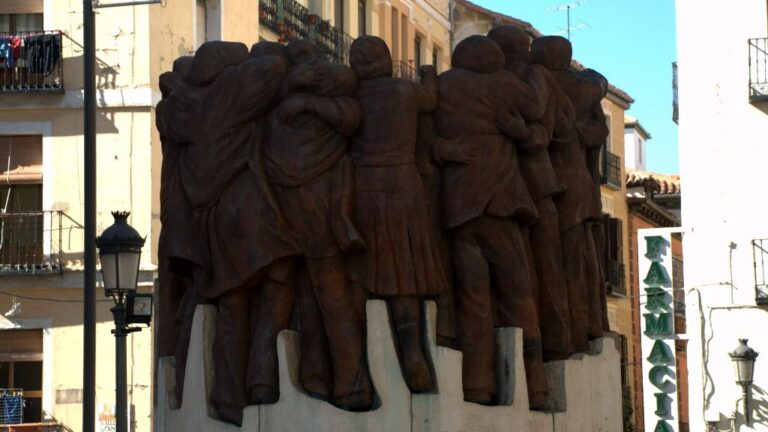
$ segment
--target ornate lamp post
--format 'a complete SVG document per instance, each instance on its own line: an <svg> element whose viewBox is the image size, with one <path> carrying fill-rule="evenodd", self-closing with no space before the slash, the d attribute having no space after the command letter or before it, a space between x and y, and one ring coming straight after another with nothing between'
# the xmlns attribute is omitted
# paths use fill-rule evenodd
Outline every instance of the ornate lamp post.
<svg viewBox="0 0 768 432"><path fill-rule="evenodd" d="M100 256L105 294L114 300L115 306L111 309L116 327L112 331L116 339L116 432L128 432L127 421L127 382L126 359L126 335L132 332L141 331L141 327L132 327L128 324L142 323L147 325L151 322L152 302L152 294L136 294L141 249L145 241L134 228L127 223L128 212L113 212L114 224L106 229L96 241Z"/></svg>
<svg viewBox="0 0 768 432"><path fill-rule="evenodd" d="M754 365L759 353L755 351L747 345L747 339L739 339L739 344L734 351L730 352L729 355L734 365L734 369L736 377L736 383L742 387L743 392L744 412L746 422L748 425L750 420L749 401L749 389L753 382Z"/></svg>

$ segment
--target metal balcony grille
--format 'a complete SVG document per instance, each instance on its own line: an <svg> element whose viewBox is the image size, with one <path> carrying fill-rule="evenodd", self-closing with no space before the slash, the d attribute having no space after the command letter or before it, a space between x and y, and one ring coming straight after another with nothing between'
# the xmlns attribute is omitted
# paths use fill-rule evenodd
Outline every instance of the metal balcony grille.
<svg viewBox="0 0 768 432"><path fill-rule="evenodd" d="M748 40L749 54L749 97L751 103L764 101L768 101L768 38L754 38Z"/></svg>
<svg viewBox="0 0 768 432"><path fill-rule="evenodd" d="M32 32L0 33L0 93L21 93L25 92L46 93L63 93L62 40L62 33L58 31L45 31L43 32Z"/></svg>
<svg viewBox="0 0 768 432"><path fill-rule="evenodd" d="M768 279L766 276L766 262L768 258L768 239L752 239L753 261L755 284L755 293L756 303L759 305L764 305L768 304Z"/></svg>
<svg viewBox="0 0 768 432"><path fill-rule="evenodd" d="M418 72L411 64L411 62L402 61L398 61L393 63L393 76L396 77L409 80L416 82L420 82L420 78Z"/></svg>
<svg viewBox="0 0 768 432"><path fill-rule="evenodd" d="M609 276L608 283L608 293L613 295L622 296L626 296L625 271L625 265L619 261L613 260L609 260L608 265L609 269L608 276Z"/></svg>
<svg viewBox="0 0 768 432"><path fill-rule="evenodd" d="M340 29L331 25L328 21L321 20L316 15L310 16L309 39L319 47L328 61L341 64L349 65L349 50L354 39Z"/></svg>
<svg viewBox="0 0 768 432"><path fill-rule="evenodd" d="M621 159L618 155L614 154L607 150L603 150L601 168L601 184L605 184L617 189L621 189L622 184L621 179Z"/></svg>
<svg viewBox="0 0 768 432"><path fill-rule="evenodd" d="M277 34L280 42L286 42L296 39L310 40L318 46L328 61L336 63L349 64L349 50L354 39L342 30L323 20L318 16L309 13L308 9L295 0L259 0L259 10L260 24Z"/></svg>
<svg viewBox="0 0 768 432"><path fill-rule="evenodd" d="M18 212L0 213L0 275L26 275L63 273L62 263L64 244L69 244L73 231L82 229L81 225L61 211L36 211L32 212Z"/></svg>

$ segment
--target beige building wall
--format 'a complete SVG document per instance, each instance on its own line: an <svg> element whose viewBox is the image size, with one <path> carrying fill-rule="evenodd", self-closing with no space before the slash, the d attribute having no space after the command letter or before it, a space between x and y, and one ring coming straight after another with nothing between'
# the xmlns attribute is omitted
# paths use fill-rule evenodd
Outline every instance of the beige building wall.
<svg viewBox="0 0 768 432"><path fill-rule="evenodd" d="M73 431L82 430L82 270L83 230L77 225L83 223L83 99L82 95L83 47L81 3L44 0L44 30L62 30L63 93L41 94L0 92L0 135L41 135L43 159L43 209L61 211L67 214L61 236L64 267L63 274L11 276L0 274L0 312L11 309L13 294L22 305L22 312L8 318L23 328L44 328L43 406L45 419L61 422ZM99 233L112 223L111 210L131 211L130 223L147 238L142 257L142 289L151 291L159 232L159 186L162 150L155 124L155 107L159 99L158 75L171 69L175 58L194 53L201 41L196 0L173 0L160 5L99 9L96 14L97 66L97 158L98 166L97 229ZM391 19L396 9L399 29L404 29L398 45L398 59L414 60L414 35L422 36L422 63L431 64L433 48L440 50L438 70L449 68L450 31L447 0L396 0L392 3L370 0L366 1L366 33L380 35L392 45ZM128 335L129 398L135 431L151 431L152 329ZM206 0L216 21L210 25L222 39L239 41L249 45L261 39L278 40L278 36L259 24L259 5L254 0ZM97 403L114 405L115 369L110 302L99 293L97 339ZM353 37L358 35L358 3L345 1L344 31ZM325 19L333 19L333 1L298 1Z"/></svg>

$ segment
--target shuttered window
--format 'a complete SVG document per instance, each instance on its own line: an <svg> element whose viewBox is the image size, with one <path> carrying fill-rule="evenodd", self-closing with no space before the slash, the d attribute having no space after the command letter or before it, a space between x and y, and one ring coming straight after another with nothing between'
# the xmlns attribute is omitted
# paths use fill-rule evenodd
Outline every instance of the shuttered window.
<svg viewBox="0 0 768 432"><path fill-rule="evenodd" d="M30 136L0 136L0 184L37 184L42 183L43 174L42 159L42 137L38 135Z"/></svg>
<svg viewBox="0 0 768 432"><path fill-rule="evenodd" d="M621 219L611 217L604 213L602 223L605 234L606 244L604 259L605 259L605 275L608 288L608 293L621 296L626 295L625 268L623 261L623 223Z"/></svg>

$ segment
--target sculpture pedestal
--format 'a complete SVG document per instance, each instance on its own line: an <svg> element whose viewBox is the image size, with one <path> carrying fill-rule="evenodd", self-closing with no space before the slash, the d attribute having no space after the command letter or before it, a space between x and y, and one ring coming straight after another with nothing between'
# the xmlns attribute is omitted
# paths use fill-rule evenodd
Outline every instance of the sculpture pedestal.
<svg viewBox="0 0 768 432"><path fill-rule="evenodd" d="M499 388L503 398L511 405L487 407L463 401L461 373L461 352L435 345L435 306L428 302L430 348L437 378L438 392L433 394L411 394L403 380L391 334L386 304L378 299L367 303L367 334L370 371L381 405L374 411L359 413L347 412L305 394L298 383L298 335L291 331L283 331L278 338L281 397L277 404L249 407L245 408L242 428L217 420L215 411L207 402L213 380L212 350L216 310L213 306L199 306L195 312L184 388L183 405L175 410L173 358L160 358L158 364L154 419L156 432L194 431L199 432L223 432L227 431L272 432L514 432L616 432L622 429L622 398L620 376L620 358L615 337L609 335L592 343L592 354L546 364L550 393L547 412L529 410L522 354L522 330L505 327L497 330Z"/></svg>

